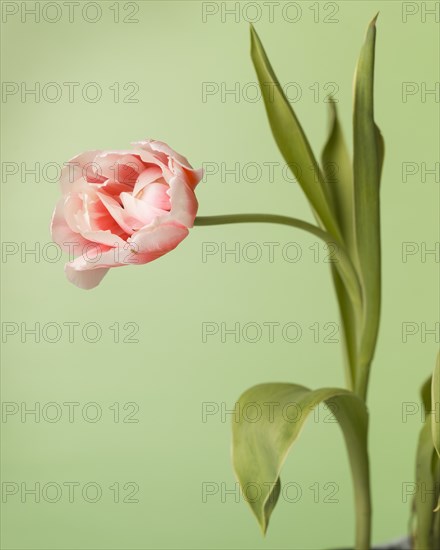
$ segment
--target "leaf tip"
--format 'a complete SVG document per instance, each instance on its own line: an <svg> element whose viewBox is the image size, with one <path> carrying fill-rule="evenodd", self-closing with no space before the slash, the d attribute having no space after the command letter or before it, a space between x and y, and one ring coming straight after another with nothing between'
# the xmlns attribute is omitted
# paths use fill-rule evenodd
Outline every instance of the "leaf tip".
<svg viewBox="0 0 440 550"><path fill-rule="evenodd" d="M250 32L250 37L251 53L251 57L256 47L256 43L258 42L258 35L252 23L250 23L250 28L249 26Z"/></svg>
<svg viewBox="0 0 440 550"><path fill-rule="evenodd" d="M249 29L250 29L251 42L253 42L258 36L254 26L253 23L250 23Z"/></svg>

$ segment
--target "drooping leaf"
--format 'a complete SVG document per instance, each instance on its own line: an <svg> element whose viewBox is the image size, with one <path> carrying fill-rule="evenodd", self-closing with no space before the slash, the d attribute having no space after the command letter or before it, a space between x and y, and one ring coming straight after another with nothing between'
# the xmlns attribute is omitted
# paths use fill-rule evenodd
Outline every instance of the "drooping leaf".
<svg viewBox="0 0 440 550"><path fill-rule="evenodd" d="M432 409L431 422L433 443L439 457L440 457L440 353L437 357L437 361L432 378L431 401L431 411Z"/></svg>
<svg viewBox="0 0 440 550"><path fill-rule="evenodd" d="M351 391L335 388L327 388L312 391L303 386L285 383L269 383L255 386L245 392L239 399L239 421L233 423L233 465L240 484L243 490L250 486L258 488L258 498L253 498L249 504L259 523L262 530L266 532L270 516L275 506L277 498L276 491L279 481L281 469L292 446L296 441L307 418L313 408L323 402L330 403L331 409L343 432L349 457L354 486L356 510L356 550L369 550L370 511L369 472L367 444L368 414L364 403ZM258 411L257 421L250 411L252 407Z"/></svg>
<svg viewBox="0 0 440 550"><path fill-rule="evenodd" d="M304 132L289 102L284 93L274 72L260 40L255 30L251 24L251 55L258 78L270 125L276 142L283 156L302 188L319 220L329 233L339 241L341 236L339 227L331 205L331 196L327 188L326 183Z"/></svg>
<svg viewBox="0 0 440 550"><path fill-rule="evenodd" d="M384 144L374 120L374 104L373 97L376 19L375 17L368 27L366 38L360 54L355 75L353 128L354 148L353 167L356 241L364 298L364 319L359 353L360 371L358 391L361 395L365 395L368 377L369 366L375 350L379 325L381 297L381 253L380 230L380 203L379 199L381 171L383 162Z"/></svg>

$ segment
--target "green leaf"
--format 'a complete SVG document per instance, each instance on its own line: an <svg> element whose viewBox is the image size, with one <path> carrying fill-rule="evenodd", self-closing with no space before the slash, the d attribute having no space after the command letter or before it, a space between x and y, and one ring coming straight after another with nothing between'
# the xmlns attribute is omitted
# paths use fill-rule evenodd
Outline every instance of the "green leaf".
<svg viewBox="0 0 440 550"><path fill-rule="evenodd" d="M416 486L417 492L414 498L412 518L415 522L415 550L430 550L440 547L440 477L439 434L440 380L440 355L439 353L433 375L426 380L421 389L421 393L426 419L423 427L420 433L417 451L416 464Z"/></svg>
<svg viewBox="0 0 440 550"><path fill-rule="evenodd" d="M354 485L356 506L356 550L369 550L370 517L369 470L367 446L368 414L364 403L354 394L346 389L328 388L312 391L300 385L281 383L270 383L255 386L245 392L239 399L240 421L233 423L233 465L244 494L248 486L258 489L258 498L251 498L249 504L258 521L263 532L267 530L269 519L277 501L279 490L278 486L281 469L292 446L296 441L307 418L312 409L324 401L329 405L343 432L348 452ZM251 414L251 410L258 411L257 421Z"/></svg>
<svg viewBox="0 0 440 550"><path fill-rule="evenodd" d="M436 458L432 442L431 431L431 420L429 414L427 420L421 430L418 443L416 458L416 493L414 499L416 526L414 540L414 550L436 550L432 538L433 532L434 512L437 502L435 495L436 484L434 474L434 466Z"/></svg>
<svg viewBox="0 0 440 550"><path fill-rule="evenodd" d="M357 361L358 339L356 328L362 321L362 299L358 291L359 278L353 263L355 256L353 252L355 245L353 213L353 178L351 165L336 115L335 104L331 103L333 117L329 139L323 153L325 179L318 166L306 136L290 104L284 94L257 34L251 25L251 55L259 81L273 135L284 158L294 173L309 201L319 225L335 238L337 248L347 247L347 252L343 255L348 257L354 269L354 277L350 277L348 283L351 287L347 286L347 276L343 271L346 267L342 265L332 266L333 279L338 300L344 336L346 353L346 376L349 389L353 388ZM340 167L340 186L332 184L329 172L335 164ZM315 166L315 174L309 169Z"/></svg>
<svg viewBox="0 0 440 550"><path fill-rule="evenodd" d="M433 467L434 485L436 489L436 498L433 500L437 502L436 507L433 512L433 527L432 531L433 537L433 547L438 549L440 546L440 457L434 453L434 462Z"/></svg>
<svg viewBox="0 0 440 550"><path fill-rule="evenodd" d="M368 27L366 38L360 54L355 75L353 128L354 150L353 167L356 241L364 298L364 316L359 355L360 369L357 392L365 397L369 372L369 367L375 350L379 325L381 296L381 253L380 230L380 204L379 200L380 180L383 162L384 149L383 140L374 121L373 89L376 27L376 16Z"/></svg>
<svg viewBox="0 0 440 550"><path fill-rule="evenodd" d="M375 127L377 146L378 153L379 175L379 184L380 186L382 173L385 154L385 144L383 136L378 126L375 123Z"/></svg>
<svg viewBox="0 0 440 550"><path fill-rule="evenodd" d="M433 443L439 457L440 457L440 353L437 357L437 361L432 378L431 401L431 409L434 413L431 415L431 419L432 435Z"/></svg>
<svg viewBox="0 0 440 550"><path fill-rule="evenodd" d="M323 169L328 187L332 197L339 225L341 228L343 239L352 260L356 260L356 249L354 221L353 172L351 162L337 114L336 104L332 99L329 104L330 112L330 129L328 138L323 150L321 158ZM353 390L356 373L357 359L357 316L351 299L333 265L332 274L341 317L344 341L347 386Z"/></svg>
<svg viewBox="0 0 440 550"><path fill-rule="evenodd" d="M329 135L321 156L322 165L328 187L332 196L334 206L344 241L349 251L353 254L356 249L355 237L354 214L353 169L349 155L338 118L336 104L332 98L329 103L330 117L330 128Z"/></svg>
<svg viewBox="0 0 440 550"><path fill-rule="evenodd" d="M334 285L338 303L340 315L345 355L344 359L345 369L345 376L347 387L352 391L355 385L357 358L357 334L356 330L357 322L356 312L351 298L346 286L334 265L331 265L331 271Z"/></svg>
<svg viewBox="0 0 440 550"><path fill-rule="evenodd" d="M431 405L432 397L431 399L432 387L432 376L430 376L423 384L421 388L420 393L422 400L424 410L425 414L426 414L430 413L431 409Z"/></svg>
<svg viewBox="0 0 440 550"><path fill-rule="evenodd" d="M340 241L341 235L339 227L331 206L331 197L318 164L303 130L290 104L285 95L273 70L260 40L255 30L251 24L251 55L258 78L270 125L276 142L285 160L291 169L307 197L315 213L322 224L332 236Z"/></svg>

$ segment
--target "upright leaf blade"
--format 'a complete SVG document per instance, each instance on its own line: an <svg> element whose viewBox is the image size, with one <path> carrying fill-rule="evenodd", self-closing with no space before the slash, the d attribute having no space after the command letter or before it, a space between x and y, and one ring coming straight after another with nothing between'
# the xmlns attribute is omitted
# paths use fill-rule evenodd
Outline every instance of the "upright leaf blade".
<svg viewBox="0 0 440 550"><path fill-rule="evenodd" d="M431 395L431 409L432 411L431 422L433 443L439 457L440 457L440 353L437 357L437 361L432 378Z"/></svg>
<svg viewBox="0 0 440 550"><path fill-rule="evenodd" d="M249 503L263 531L267 530L270 515L276 503L280 471L292 446L296 441L307 418L314 407L323 402L332 403L332 411L341 427L347 447L354 485L356 506L356 550L369 550L370 515L369 472L367 445L368 415L364 404L354 393L342 389L328 388L312 391L300 385L281 383L260 384L246 391L239 400L240 419L233 424L233 463L236 474L242 488L256 485L260 495ZM243 413L251 406L258 408L259 414L258 422Z"/></svg>
<svg viewBox="0 0 440 550"><path fill-rule="evenodd" d="M434 475L434 459L436 459L432 442L431 431L431 419L429 414L427 421L422 427L419 438L416 457L416 493L414 499L414 503L416 523L414 538L414 550L436 550L433 541L434 511L437 504L437 500L435 494L436 485Z"/></svg>
<svg viewBox="0 0 440 550"><path fill-rule="evenodd" d="M271 128L276 142L284 158L296 177L308 199L315 213L322 224L332 236L339 240L341 235L339 227L331 207L331 198L324 179L305 134L290 104L285 95L273 70L260 40L255 30L251 24L251 55L258 78Z"/></svg>
<svg viewBox="0 0 440 550"><path fill-rule="evenodd" d="M432 376L430 376L423 384L420 390L420 395L422 399L422 402L425 414L429 414L431 410L432 394Z"/></svg>
<svg viewBox="0 0 440 550"><path fill-rule="evenodd" d="M374 120L374 107L373 94L376 23L375 17L368 27L366 38L359 57L355 78L354 103L354 155L353 162L356 241L362 280L364 299L364 316L360 350L360 361L361 369L357 389L359 394L365 396L368 379L369 365L374 354L379 326L381 295L381 254L380 231L380 211L379 192L384 150L383 141Z"/></svg>
<svg viewBox="0 0 440 550"><path fill-rule="evenodd" d="M340 316L342 324L342 330L345 354L344 360L345 364L345 375L347 387L352 391L355 386L357 359L357 318L354 303L350 296L346 285L340 275L336 267L332 264L331 271L335 290L339 307Z"/></svg>
<svg viewBox="0 0 440 550"><path fill-rule="evenodd" d="M351 161L338 117L336 104L332 98L329 103L330 117L330 128L329 135L321 156L322 165L328 188L332 196L334 206L344 241L349 251L353 253L356 249L355 238L354 211L353 170Z"/></svg>
<svg viewBox="0 0 440 550"><path fill-rule="evenodd" d="M322 165L328 188L332 196L334 207L345 245L353 262L356 263L356 250L354 216L353 169L337 114L336 104L332 99L329 104L330 114L330 128L329 135L321 156ZM349 294L334 266L332 266L332 273L334 285L338 301L342 324L344 341L347 385L353 390L356 374L358 345L357 334L359 316L356 312Z"/></svg>
<svg viewBox="0 0 440 550"><path fill-rule="evenodd" d="M438 453L438 440L440 396L439 381L440 359L439 353L433 375L424 382L421 389L421 394L426 420L420 432L416 457L416 489L411 516L411 523L415 524L414 533L414 550L432 550L440 547L440 457Z"/></svg>

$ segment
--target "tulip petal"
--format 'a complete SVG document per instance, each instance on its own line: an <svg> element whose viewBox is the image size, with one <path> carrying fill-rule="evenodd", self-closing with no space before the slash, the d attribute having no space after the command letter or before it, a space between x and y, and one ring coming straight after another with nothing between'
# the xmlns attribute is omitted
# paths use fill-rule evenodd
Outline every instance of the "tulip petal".
<svg viewBox="0 0 440 550"><path fill-rule="evenodd" d="M145 169L140 175L134 187L133 192L135 196L139 194L146 186L154 182L158 179L162 177L162 171L160 167L156 166L152 166Z"/></svg>
<svg viewBox="0 0 440 550"><path fill-rule="evenodd" d="M130 217L121 206L115 199L103 193L98 193L98 195L101 200L103 204L107 209L109 213L120 227L130 236L133 232L133 222L138 224L137 220L130 219Z"/></svg>
<svg viewBox="0 0 440 550"><path fill-rule="evenodd" d="M154 140L146 140L142 141L136 142L132 144L148 151L156 152L165 154L169 158L174 158L183 166L188 168L192 168L187 159L175 151L165 143L160 141Z"/></svg>
<svg viewBox="0 0 440 550"><path fill-rule="evenodd" d="M146 186L140 194L136 198L143 202L148 204L153 205L158 209L166 211L170 211L171 207L170 197L168 193L169 189L169 185L165 183L155 182Z"/></svg>
<svg viewBox="0 0 440 550"><path fill-rule="evenodd" d="M171 218L176 220L189 228L193 227L198 208L198 202L193 191L185 182L181 177L174 177L170 182L170 188L169 192L171 203Z"/></svg>
<svg viewBox="0 0 440 550"><path fill-rule="evenodd" d="M131 219L139 221L137 225L133 225L132 229L138 230L143 227L153 222L156 217L162 216L169 213L154 206L136 198L132 194L122 193L121 198L124 210Z"/></svg>
<svg viewBox="0 0 440 550"><path fill-rule="evenodd" d="M138 157L132 154L133 152L128 153L120 152L104 152L97 156L96 159L100 169L100 173L107 179L131 186L132 187L141 173L145 170L145 165Z"/></svg>
<svg viewBox="0 0 440 550"><path fill-rule="evenodd" d="M100 231L88 231L81 234L87 240L86 242L90 243L90 242L103 245L109 248L123 247L127 245L126 241L119 237L109 230L104 230Z"/></svg>
<svg viewBox="0 0 440 550"><path fill-rule="evenodd" d="M71 264L66 264L65 269L66 276L69 281L78 287L85 290L89 290L99 285L99 284L108 271L108 268L102 268L91 270L78 270L73 268Z"/></svg>
<svg viewBox="0 0 440 550"><path fill-rule="evenodd" d="M82 247L86 245L88 241L79 234L70 228L66 221L64 213L64 205L65 201L62 197L58 202L53 213L50 230L53 241L58 244L63 251L71 253L75 256L79 254L78 247ZM74 251L76 247L77 252Z"/></svg>
<svg viewBox="0 0 440 550"><path fill-rule="evenodd" d="M138 256L154 259L159 256L157 254L162 255L172 250L187 236L189 232L187 228L177 223L161 223L145 227L135 233L128 241L133 245ZM148 259L146 261L152 261Z"/></svg>
<svg viewBox="0 0 440 550"><path fill-rule="evenodd" d="M169 169L172 173L177 174L182 171L186 182L193 188L200 182L203 176L203 169L193 169L193 168L186 158L175 151L165 143L157 140L145 140L143 141L135 142L134 145L146 151L150 151L154 153L160 153L166 155Z"/></svg>
<svg viewBox="0 0 440 550"><path fill-rule="evenodd" d="M96 157L102 151L96 150L94 151L86 151L74 157L67 162L61 171L60 180L61 188L64 194L70 192L73 188L75 183L82 178L83 178L86 173L91 175L93 172L93 163Z"/></svg>

